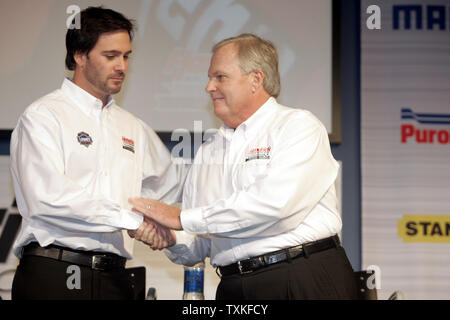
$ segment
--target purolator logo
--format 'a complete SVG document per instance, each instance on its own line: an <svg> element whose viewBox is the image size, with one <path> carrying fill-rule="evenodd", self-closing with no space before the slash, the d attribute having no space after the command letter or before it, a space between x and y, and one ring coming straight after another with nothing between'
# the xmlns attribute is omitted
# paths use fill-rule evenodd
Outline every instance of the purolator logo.
<svg viewBox="0 0 450 320"><path fill-rule="evenodd" d="M450 128L450 114L430 113L415 113L412 109L406 108L402 108L401 115L402 120L415 120L419 125L414 125L410 123L401 125L401 143L405 144L407 143L430 144L449 144L450 140L450 132L448 128Z"/></svg>

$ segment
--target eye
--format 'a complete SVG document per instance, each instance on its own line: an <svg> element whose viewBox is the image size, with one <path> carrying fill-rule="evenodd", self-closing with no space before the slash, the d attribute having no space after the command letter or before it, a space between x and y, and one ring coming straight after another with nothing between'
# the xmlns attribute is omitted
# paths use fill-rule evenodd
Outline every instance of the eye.
<svg viewBox="0 0 450 320"><path fill-rule="evenodd" d="M113 55L106 55L106 57L108 60L112 60L116 57Z"/></svg>
<svg viewBox="0 0 450 320"><path fill-rule="evenodd" d="M217 76L216 74L216 79L220 82L224 81L226 77L226 76L222 74L218 74Z"/></svg>

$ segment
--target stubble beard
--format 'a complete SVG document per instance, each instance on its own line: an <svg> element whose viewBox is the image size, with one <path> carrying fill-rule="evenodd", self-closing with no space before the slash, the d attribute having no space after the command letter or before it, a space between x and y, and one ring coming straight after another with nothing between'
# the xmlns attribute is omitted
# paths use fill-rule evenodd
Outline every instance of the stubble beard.
<svg viewBox="0 0 450 320"><path fill-rule="evenodd" d="M94 66L89 62L87 67L86 70L85 76L89 83L90 83L98 90L108 95L112 95L120 92L121 88L121 84L116 90L116 88L112 88L108 86L108 80L111 78L107 77L105 81L102 81L101 78L100 74Z"/></svg>

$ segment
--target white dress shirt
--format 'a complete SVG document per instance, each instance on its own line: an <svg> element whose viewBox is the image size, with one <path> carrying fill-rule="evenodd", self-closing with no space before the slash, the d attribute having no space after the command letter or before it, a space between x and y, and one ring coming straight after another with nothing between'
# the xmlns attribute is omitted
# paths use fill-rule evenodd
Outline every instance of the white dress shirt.
<svg viewBox="0 0 450 320"><path fill-rule="evenodd" d="M180 182L183 174L172 165L170 154L153 130L133 115L116 105L111 96L106 106L102 109L102 102L65 78L61 88L37 100L28 107L20 118L11 138L11 170L18 208L23 219L21 229L14 245L14 254L20 258L22 247L35 240L42 246L54 244L75 249L116 253L127 258L132 258L133 241L123 229L137 229L143 220L142 215L132 211L127 198L141 196L156 199L163 199L167 202L176 202L180 196Z"/></svg>
<svg viewBox="0 0 450 320"><path fill-rule="evenodd" d="M327 131L318 119L306 110L294 109L279 105L273 96L248 119L234 130L224 125L199 148L187 178L183 193L183 205L180 218L184 231L176 233L178 243L165 252L174 263L192 265L210 255L212 266L223 266L245 259L307 242L326 238L339 232L342 226L334 184L337 176L339 165L332 156Z"/></svg>

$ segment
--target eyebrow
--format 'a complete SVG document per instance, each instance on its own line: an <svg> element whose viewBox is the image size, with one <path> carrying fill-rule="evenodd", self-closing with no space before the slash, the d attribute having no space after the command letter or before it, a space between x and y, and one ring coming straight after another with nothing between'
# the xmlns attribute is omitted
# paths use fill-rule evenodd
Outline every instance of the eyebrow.
<svg viewBox="0 0 450 320"><path fill-rule="evenodd" d="M108 50L100 52L103 54L111 54L118 55L122 54L122 52L117 50ZM126 52L125 53L126 56L128 53L128 55L132 53L132 50L130 50Z"/></svg>
<svg viewBox="0 0 450 320"><path fill-rule="evenodd" d="M226 75L226 73L220 70L218 70L214 71L214 72L210 74L209 72L208 75L209 78L219 75L219 74Z"/></svg>

